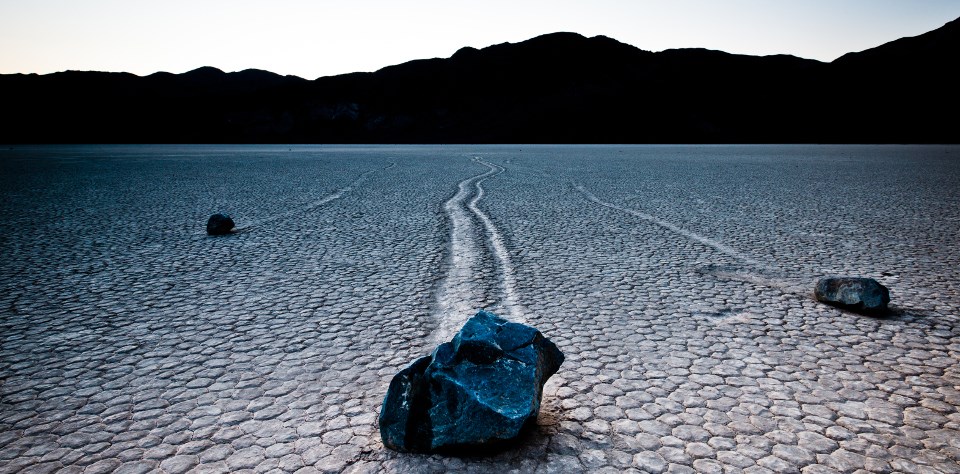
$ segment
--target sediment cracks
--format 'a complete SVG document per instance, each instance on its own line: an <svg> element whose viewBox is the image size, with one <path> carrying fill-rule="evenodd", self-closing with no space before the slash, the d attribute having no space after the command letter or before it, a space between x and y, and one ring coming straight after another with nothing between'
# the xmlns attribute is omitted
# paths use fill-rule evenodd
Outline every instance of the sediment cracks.
<svg viewBox="0 0 960 474"><path fill-rule="evenodd" d="M491 275L495 278L502 315L515 322L524 322L522 307L518 300L514 270L503 237L489 216L478 205L485 195L482 185L484 181L505 171L502 167L474 157L473 161L490 169L458 183L456 193L442 206L450 228L446 268L438 289L436 310L438 323L438 328L434 335L438 341L447 341L478 309L483 309L488 301L484 289L484 276ZM484 256L487 251L491 254L495 269L486 268Z"/></svg>
<svg viewBox="0 0 960 474"><path fill-rule="evenodd" d="M367 171L359 175L356 179L346 186L300 207L259 220L251 222L245 226L236 230L243 232L265 224L280 220L293 215L302 214L309 212L338 199L351 192L358 186L368 179L372 174L388 170L395 166L396 162L392 162L386 167Z"/></svg>

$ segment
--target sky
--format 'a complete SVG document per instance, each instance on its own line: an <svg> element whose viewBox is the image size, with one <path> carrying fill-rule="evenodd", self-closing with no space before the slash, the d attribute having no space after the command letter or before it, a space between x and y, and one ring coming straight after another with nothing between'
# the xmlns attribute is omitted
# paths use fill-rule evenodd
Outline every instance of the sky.
<svg viewBox="0 0 960 474"><path fill-rule="evenodd" d="M251 68L310 78L377 69L415 59L450 56L462 46L484 47L505 42L519 42L548 32L571 31L587 36L604 35L649 51L689 47L699 47L751 55L786 54L829 62L845 53L864 50L904 36L915 36L937 28L960 16L960 0L549 0L0 0L0 73L48 73L66 70L124 71L144 75L159 71L179 73L207 65L231 72Z"/></svg>

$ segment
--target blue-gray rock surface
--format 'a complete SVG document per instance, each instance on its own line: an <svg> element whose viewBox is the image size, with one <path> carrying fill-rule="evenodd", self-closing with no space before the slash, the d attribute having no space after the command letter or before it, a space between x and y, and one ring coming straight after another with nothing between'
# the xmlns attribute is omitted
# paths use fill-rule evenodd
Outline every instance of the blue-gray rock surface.
<svg viewBox="0 0 960 474"><path fill-rule="evenodd" d="M208 220L206 226L206 230L209 235L222 235L229 234L235 226L235 223L229 215L219 213L211 216Z"/></svg>
<svg viewBox="0 0 960 474"><path fill-rule="evenodd" d="M507 321L490 312L481 311L470 319L451 341L438 346L431 356L420 358L396 375L391 382L380 413L380 432L385 445L398 451L425 452L504 441L517 437L523 427L538 416L544 382L557 371L564 359L562 352L535 328Z"/></svg>
<svg viewBox="0 0 960 474"><path fill-rule="evenodd" d="M857 277L829 277L818 280L815 289L815 296L818 301L856 311L867 312L880 312L885 311L890 300L888 289L874 279Z"/></svg>

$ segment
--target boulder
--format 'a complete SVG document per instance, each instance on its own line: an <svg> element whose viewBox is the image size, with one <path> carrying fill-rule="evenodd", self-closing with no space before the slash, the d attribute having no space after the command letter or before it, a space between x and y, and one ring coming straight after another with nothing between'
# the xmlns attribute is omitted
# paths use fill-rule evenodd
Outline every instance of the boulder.
<svg viewBox="0 0 960 474"><path fill-rule="evenodd" d="M816 285L815 296L818 301L855 311L875 313L886 311L890 298L888 289L874 279L855 277L827 277L819 280Z"/></svg>
<svg viewBox="0 0 960 474"><path fill-rule="evenodd" d="M382 440L387 447L404 452L431 452L503 442L517 437L524 426L537 418L539 411L543 386L547 379L557 371L564 359L562 352L535 328L507 321L490 312L480 311L470 319L451 341L438 346L431 355L416 360L393 378L383 403L379 419Z"/></svg>
<svg viewBox="0 0 960 474"><path fill-rule="evenodd" d="M222 235L229 234L235 226L235 223L229 215L219 213L211 216L207 221L206 230L209 235Z"/></svg>

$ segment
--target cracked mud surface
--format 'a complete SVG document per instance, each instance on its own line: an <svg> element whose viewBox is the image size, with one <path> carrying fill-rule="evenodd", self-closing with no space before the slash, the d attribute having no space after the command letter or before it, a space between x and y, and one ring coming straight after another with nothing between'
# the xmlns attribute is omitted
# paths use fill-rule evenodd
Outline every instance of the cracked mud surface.
<svg viewBox="0 0 960 474"><path fill-rule="evenodd" d="M408 472L475 471L528 472L906 472L959 473L960 453L960 162L958 147L777 146L629 147L207 147L49 147L0 150L0 472ZM559 346L568 359L546 386L539 425L511 449L475 457L409 455L384 449L375 420L391 376L430 349L481 307L536 327ZM891 289L893 313L884 319L857 315L816 303L811 294L816 278L832 274L872 276ZM241 232L225 237L205 236L205 219L219 211L231 213Z"/></svg>

